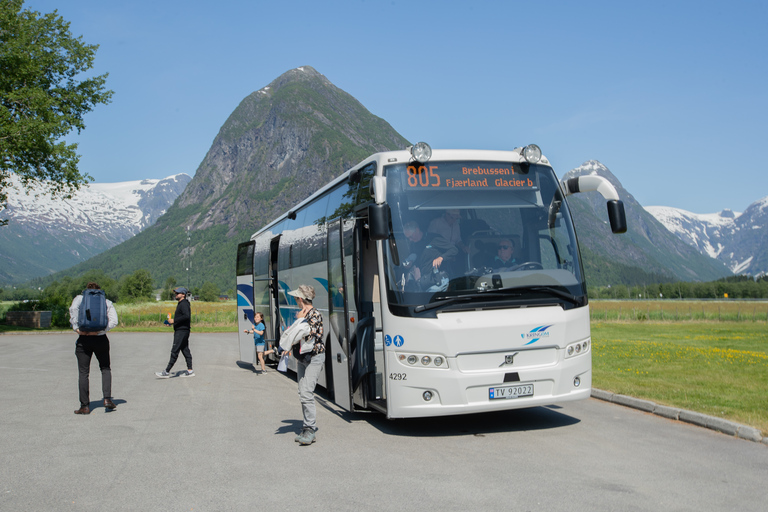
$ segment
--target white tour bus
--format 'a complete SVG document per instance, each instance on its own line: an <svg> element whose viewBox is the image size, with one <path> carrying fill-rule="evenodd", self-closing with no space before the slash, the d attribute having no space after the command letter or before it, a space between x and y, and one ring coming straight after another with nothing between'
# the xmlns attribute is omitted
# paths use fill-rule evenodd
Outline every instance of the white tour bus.
<svg viewBox="0 0 768 512"><path fill-rule="evenodd" d="M376 153L349 170L238 245L237 278L240 360L255 363L253 337L242 330L250 329L255 310L264 313L268 348L277 344L282 331L292 323L298 307L288 292L303 283L316 288L315 306L323 315L327 360L319 383L340 408L377 410L392 418L450 415L529 407L587 398L591 390L591 342L587 291L574 226L565 197L576 192L599 191L606 200L613 233L626 232L624 208L613 185L600 176L584 176L560 182L547 159L535 144L509 151L459 150L433 150L423 142L406 150ZM288 367L295 372L295 359L289 358ZM512 245L513 259L507 257Z"/></svg>

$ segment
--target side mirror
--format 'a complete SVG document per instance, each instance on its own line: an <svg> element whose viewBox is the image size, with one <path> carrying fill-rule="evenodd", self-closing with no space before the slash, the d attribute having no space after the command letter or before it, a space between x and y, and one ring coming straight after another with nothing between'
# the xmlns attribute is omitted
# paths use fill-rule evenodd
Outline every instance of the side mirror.
<svg viewBox="0 0 768 512"><path fill-rule="evenodd" d="M374 204L376 203L368 205L368 213L369 233L370 239L375 241L382 240L386 240L389 236L390 214L390 207L386 204Z"/></svg>
<svg viewBox="0 0 768 512"><path fill-rule="evenodd" d="M608 215L612 231L615 234L625 233L627 230L627 225L624 206L622 200L611 200L607 202Z"/></svg>

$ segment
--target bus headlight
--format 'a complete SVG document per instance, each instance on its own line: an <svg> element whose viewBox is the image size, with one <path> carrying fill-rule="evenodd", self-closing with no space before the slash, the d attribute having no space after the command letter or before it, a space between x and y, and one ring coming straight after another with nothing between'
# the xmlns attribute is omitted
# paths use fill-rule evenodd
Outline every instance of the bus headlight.
<svg viewBox="0 0 768 512"><path fill-rule="evenodd" d="M590 340L585 340L587 341L582 341L568 345L565 350L566 355L565 356L566 359L588 353L590 350Z"/></svg>
<svg viewBox="0 0 768 512"><path fill-rule="evenodd" d="M541 160L542 154L540 147L535 144L529 144L523 148L522 154L526 161L532 164L538 163Z"/></svg>
<svg viewBox="0 0 768 512"><path fill-rule="evenodd" d="M432 155L432 151L430 146L424 142L419 142L411 147L411 153L414 159L418 162L423 164L429 161Z"/></svg>
<svg viewBox="0 0 768 512"><path fill-rule="evenodd" d="M413 353L397 353L396 356L398 361L402 364L407 366L440 369L449 369L448 359L443 355L433 355ZM422 366L418 366L420 362Z"/></svg>

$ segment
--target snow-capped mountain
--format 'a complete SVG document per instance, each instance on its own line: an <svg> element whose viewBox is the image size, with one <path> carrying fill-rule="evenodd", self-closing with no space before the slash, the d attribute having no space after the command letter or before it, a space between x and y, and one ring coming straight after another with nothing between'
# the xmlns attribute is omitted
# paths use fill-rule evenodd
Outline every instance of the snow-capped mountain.
<svg viewBox="0 0 768 512"><path fill-rule="evenodd" d="M704 214L697 214L673 207L651 206L644 208L650 213L670 231L701 252L721 261L735 274L749 274L756 277L768 274L768 196L749 206L743 213L735 212L727 209L718 213Z"/></svg>
<svg viewBox="0 0 768 512"><path fill-rule="evenodd" d="M41 188L28 194L22 190L17 180L8 191L7 207L0 215L10 223L0 229L0 284L16 283L66 268L85 260L128 239L154 223L169 208L191 180L187 174L177 174L166 178L114 183L93 183L83 187L70 199L54 199Z"/></svg>
<svg viewBox="0 0 768 512"><path fill-rule="evenodd" d="M151 179L114 183L93 183L84 187L69 199L53 199L48 195L33 195L20 191L18 186L9 191L6 211L2 212L12 223L27 224L31 223L40 224L40 228L50 233L83 232L121 242L153 224L159 216L163 214L192 178L184 173L161 179Z"/></svg>
<svg viewBox="0 0 768 512"><path fill-rule="evenodd" d="M669 231L637 202L631 193L622 186L618 178L607 167L597 160L591 160L564 174L563 179L587 175L598 175L608 180L616 189L624 204L628 228L627 234L612 235L607 220L605 199L597 192L570 195L568 198L583 254L589 255L583 261L591 284L632 284L636 282L661 282L673 279L684 281L708 281L727 276L730 272L723 263L702 254Z"/></svg>

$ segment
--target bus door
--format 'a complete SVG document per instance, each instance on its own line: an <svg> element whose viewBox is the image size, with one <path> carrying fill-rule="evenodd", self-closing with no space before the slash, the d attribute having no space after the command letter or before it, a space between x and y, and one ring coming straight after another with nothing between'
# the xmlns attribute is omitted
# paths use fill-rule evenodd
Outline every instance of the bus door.
<svg viewBox="0 0 768 512"><path fill-rule="evenodd" d="M350 306L345 251L345 247L351 247L354 230L354 220L346 220L339 218L330 222L328 229L328 279L330 332L329 333L329 346L325 349L330 351L329 358L332 368L332 374L335 403L347 411L352 410L352 392L350 382L350 356L349 352L350 314Z"/></svg>
<svg viewBox="0 0 768 512"><path fill-rule="evenodd" d="M268 271L270 283L269 288L269 310L265 316L265 341L268 349L278 347L280 338L282 323L281 315L279 306L280 302L279 298L280 288L278 278L278 255L279 243L281 235L278 235L270 241L269 259L270 258Z"/></svg>
<svg viewBox="0 0 768 512"><path fill-rule="evenodd" d="M251 328L254 318L254 253L255 241L249 241L238 245L237 254L236 270L238 329L240 356L242 362L255 363L255 351L252 335L246 334L242 331Z"/></svg>

